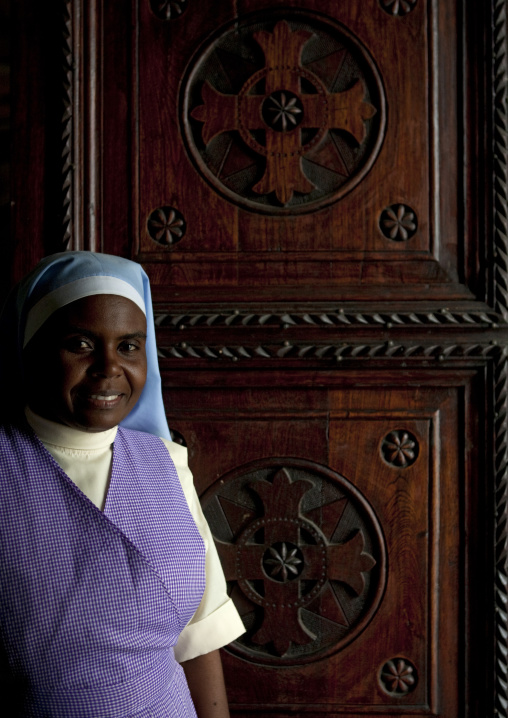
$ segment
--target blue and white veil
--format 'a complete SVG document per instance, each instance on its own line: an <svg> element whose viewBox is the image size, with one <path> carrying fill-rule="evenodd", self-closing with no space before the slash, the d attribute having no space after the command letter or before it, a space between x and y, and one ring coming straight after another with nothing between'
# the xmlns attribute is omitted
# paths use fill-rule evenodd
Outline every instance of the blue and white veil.
<svg viewBox="0 0 508 718"><path fill-rule="evenodd" d="M133 301L146 314L147 328L146 353L147 357L147 380L141 396L133 409L121 423L123 427L153 434L167 439L171 438L166 419L162 396L150 287L148 277L140 265L124 258L85 251L70 251L52 255L45 258L13 289L6 302L0 318L0 331L4 339L4 353L0 352L0 380L3 386L6 404L2 413L6 418L16 407L14 397L23 395L23 348L55 310L84 297L99 294L112 294L125 297Z"/></svg>

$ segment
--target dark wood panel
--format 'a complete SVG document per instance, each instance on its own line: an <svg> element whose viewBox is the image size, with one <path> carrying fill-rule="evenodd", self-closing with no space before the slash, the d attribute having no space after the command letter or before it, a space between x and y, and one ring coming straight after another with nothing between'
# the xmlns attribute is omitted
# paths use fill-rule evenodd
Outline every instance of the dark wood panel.
<svg viewBox="0 0 508 718"><path fill-rule="evenodd" d="M260 642L250 656L232 650L223 655L235 715L441 716L443 718L505 718L507 492L506 2L66 2L51 11L27 0L16 6L13 278L23 273L42 255L66 246L101 249L142 261L153 284L164 390L171 425L187 442L198 489L205 496L222 478L232 491L230 508L249 492L241 483L251 469L271 484L301 471L315 488L304 494L295 521L327 524L334 512L312 505L308 497L353 486L365 499L380 523L386 546L387 583L380 604L352 641L322 655L330 648L320 642L313 659L290 666L283 656L284 631L276 649ZM337 38L351 39L349 63L362 71L366 89L362 100L378 111L371 117L359 98L350 102L348 121L364 124L365 140L324 122L326 131L290 171L259 153L261 128L273 150L278 136L268 102L261 107L260 122L251 99L269 86L271 98L286 107L285 122L315 112L313 96L325 97L332 108L340 89L329 75L337 58ZM286 54L298 30L315 29L315 38L301 38L306 81L294 86L294 77L277 69L285 87L274 88L254 29L271 33L287 19ZM314 566L307 542L274 535L252 580L271 586L273 563L286 555ZM404 696L390 695L378 672L393 657L414 664L417 682ZM338 611L324 587L312 609L275 614L294 628L324 625L321 612ZM364 153L351 180L331 182L328 171L337 169L333 146ZM420 448L413 466L392 468L380 454L386 436L411 452L414 439ZM307 178L329 187L319 198L304 187L298 200L280 201L288 186ZM245 89L249 135L235 124L230 101ZM361 527L369 553L382 565L376 534ZM233 122L234 128L204 140L204 129ZM323 529L325 554L336 559L333 536ZM255 507L273 511L267 494L251 497ZM274 193L256 193L251 188L267 176ZM261 650L287 665L253 660ZM244 37L225 36L236 17ZM202 95L203 80L211 79L213 92ZM231 184L223 188L218 159ZM310 145L315 127L302 128ZM214 106L214 88L226 96ZM245 173L239 188L230 179ZM223 552L228 571L233 553Z"/></svg>
<svg viewBox="0 0 508 718"><path fill-rule="evenodd" d="M224 1L217 8L217 19L190 6L179 18L164 22L154 17L147 2L139 4L138 28L128 71L134 83L131 98L133 176L130 226L136 229L132 250L170 297L206 297L211 286L217 298L246 300L326 296L338 299L353 294L373 298L408 296L465 299L472 295L457 282L465 277L458 231L459 143L455 88L457 81L456 11L439 12L432 2L416 2L405 16L396 17L377 3L362 12L356 3L306 3L297 9L276 2L257 16L262 4L250 1L240 15L242 32L238 33L234 6ZM292 87L293 100L306 106L288 117L304 116L304 124L292 133L279 131L256 116L268 102L257 88L264 83L268 87ZM330 114L337 101L351 105L341 120L345 129L334 129ZM105 249L125 252L120 233L106 234ZM111 154L124 136L112 127L106 146ZM329 115L322 116L314 108L316 97L325 98ZM269 148L283 142L284 165ZM277 51L290 63L291 72L276 64ZM282 51L271 41L285 28ZM106 87L117 93L115 78L106 76ZM104 177L107 194L109 181L118 182L117 172ZM269 187L267 192L252 190L255 183ZM346 101L356 86L359 98ZM316 189L303 190L311 177ZM123 121L123 100L116 115ZM442 200L443 212L434 211Z"/></svg>
<svg viewBox="0 0 508 718"><path fill-rule="evenodd" d="M244 372L240 368L230 383L229 374L215 372L206 391L196 374L178 373L165 375L170 424L188 441L191 463L208 517L216 533L235 599L250 628L250 639L224 653L233 713L238 716L298 713L302 715L345 715L351 718L381 710L388 716L433 715L450 718L464 714L468 700L480 700L475 687L462 680L471 668L486 673L485 664L466 651L481 645L489 590L484 569L489 551L488 531L482 540L477 532L480 506L485 508L489 491L477 466L488 449L484 440L478 400L485 391L485 373L477 371L408 374L403 371L383 374L369 372L319 375ZM261 646L251 639L262 620L245 597L246 583L237 561L249 561L245 546L266 546L250 527L259 518L254 494L259 481L276 485L281 467L292 480L281 489L285 520L293 518L291 488L299 480L315 482L320 475L321 504L329 509L318 511L303 497L295 516L301 527L311 519L328 551L331 544L330 520L340 526L342 506L335 493L341 476L357 490L378 519L386 549L386 582L379 605L361 632L349 643L320 652L323 635L339 637L340 612L327 587L322 587L318 600L301 609L297 618L289 608L272 608L290 636L295 624L320 628L317 650L310 641L309 654L279 655L271 644ZM402 670L401 693L390 692L380 676L383 672ZM274 583L265 565L251 582L261 593L260 584ZM329 555L328 572L340 571L340 552ZM353 593L346 588L339 592L338 605L348 607ZM265 496L260 522L272 516L273 506ZM355 517L349 517L348 531L341 541L346 546L355 529ZM379 565L383 559L371 536L369 547ZM311 562L303 539L297 559ZM473 608L478 622L467 626L464 619ZM337 472L337 477L323 480L321 471ZM472 530L476 538L471 546L467 538ZM367 563L365 577L375 570Z"/></svg>

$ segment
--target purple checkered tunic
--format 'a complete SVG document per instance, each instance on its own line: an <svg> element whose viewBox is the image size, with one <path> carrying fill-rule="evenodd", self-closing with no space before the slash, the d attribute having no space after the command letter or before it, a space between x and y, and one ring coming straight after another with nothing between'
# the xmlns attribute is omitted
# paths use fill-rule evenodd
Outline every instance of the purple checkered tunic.
<svg viewBox="0 0 508 718"><path fill-rule="evenodd" d="M1 643L5 666L1 669L2 705L13 703L8 715L39 718L186 718L196 715L182 670L172 655L178 636L198 606L204 587L204 546L185 499L176 471L163 443L157 437L120 428L115 441L111 481L104 513L85 497L53 459L30 429L0 428L0 575Z"/></svg>

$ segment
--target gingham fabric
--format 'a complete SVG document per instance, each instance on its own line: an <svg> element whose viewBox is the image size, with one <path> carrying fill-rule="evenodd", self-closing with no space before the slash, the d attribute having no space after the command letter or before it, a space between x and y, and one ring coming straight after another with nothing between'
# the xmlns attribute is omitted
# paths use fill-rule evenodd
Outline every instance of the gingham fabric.
<svg viewBox="0 0 508 718"><path fill-rule="evenodd" d="M84 496L53 459L30 429L0 428L0 610L2 650L0 676L2 706L12 705L8 715L36 718L188 718L196 715L182 670L173 657L173 645L199 604L204 587L204 545L191 515L175 469L163 442L153 436L120 428L115 441L111 481L104 514Z"/></svg>

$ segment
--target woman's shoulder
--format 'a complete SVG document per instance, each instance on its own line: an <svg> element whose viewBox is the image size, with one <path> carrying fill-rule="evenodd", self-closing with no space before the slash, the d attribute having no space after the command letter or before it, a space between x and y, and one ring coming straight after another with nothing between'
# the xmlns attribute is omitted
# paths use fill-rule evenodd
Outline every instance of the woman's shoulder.
<svg viewBox="0 0 508 718"><path fill-rule="evenodd" d="M187 448L173 441L163 438L161 440L166 448L175 467L185 495L195 519L196 519L196 501L198 506L199 504L195 491L193 476L188 464L188 453Z"/></svg>
<svg viewBox="0 0 508 718"><path fill-rule="evenodd" d="M163 437L159 437L145 432L119 427L119 435L125 437L127 443L135 441L137 445L149 451L158 446L163 450L168 452L178 471L188 470L188 455L187 448L170 440Z"/></svg>
<svg viewBox="0 0 508 718"><path fill-rule="evenodd" d="M188 469L188 453L187 448L173 441L164 438L160 438L166 448L177 469L182 468Z"/></svg>

